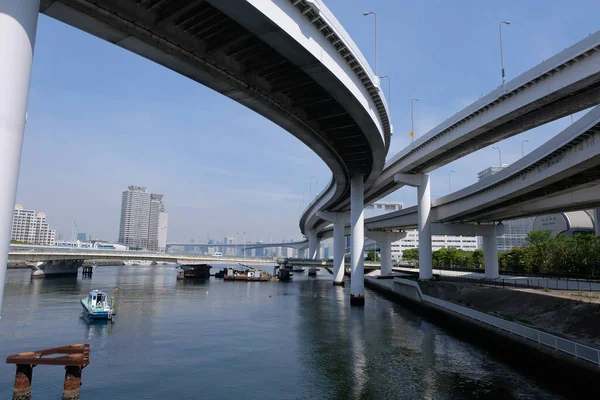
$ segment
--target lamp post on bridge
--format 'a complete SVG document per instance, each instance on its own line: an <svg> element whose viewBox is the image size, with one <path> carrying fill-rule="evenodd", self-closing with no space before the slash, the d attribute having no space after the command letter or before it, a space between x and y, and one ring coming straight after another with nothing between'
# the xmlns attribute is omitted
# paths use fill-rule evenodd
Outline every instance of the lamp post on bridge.
<svg viewBox="0 0 600 400"><path fill-rule="evenodd" d="M502 83L504 86L505 80L505 73L504 66L503 53L502 32L502 24L509 25L512 23L509 21L501 21L499 25L500 37L500 49L501 65L501 69Z"/></svg>
<svg viewBox="0 0 600 400"><path fill-rule="evenodd" d="M235 256L237 256L238 240L238 238L239 232L236 232L235 250Z"/></svg>
<svg viewBox="0 0 600 400"><path fill-rule="evenodd" d="M414 141L414 135L415 137L414 130L414 114L413 107L414 101L420 101L420 99L418 98L414 98L412 99L411 100L411 130L410 134L412 139L411 140L413 143Z"/></svg>
<svg viewBox="0 0 600 400"><path fill-rule="evenodd" d="M499 156L499 164L500 168L502 167L501 154L501 149L499 147L495 146L493 146L492 149L494 149L498 150Z"/></svg>
<svg viewBox="0 0 600 400"><path fill-rule="evenodd" d="M378 71L378 50L377 29L377 16L375 12L370 11L368 12L363 12L363 15L366 16L373 15L374 17L374 26L375 52L375 73L379 78Z"/></svg>
<svg viewBox="0 0 600 400"><path fill-rule="evenodd" d="M380 79L387 79L388 81L388 97L389 113L391 119L391 113L392 115L391 108L392 104L391 99L391 79L389 76L385 75L386 76L380 76Z"/></svg>
<svg viewBox="0 0 600 400"><path fill-rule="evenodd" d="M522 156L523 158L524 156L524 143L529 143L529 141L525 139L526 140L522 140L521 142Z"/></svg>
<svg viewBox="0 0 600 400"><path fill-rule="evenodd" d="M74 237L76 228L76 224L74 221L72 224L71 247L70 245L71 251L72 251L74 247Z"/></svg>
<svg viewBox="0 0 600 400"><path fill-rule="evenodd" d="M245 258L246 242L246 232L243 232L243 255Z"/></svg>

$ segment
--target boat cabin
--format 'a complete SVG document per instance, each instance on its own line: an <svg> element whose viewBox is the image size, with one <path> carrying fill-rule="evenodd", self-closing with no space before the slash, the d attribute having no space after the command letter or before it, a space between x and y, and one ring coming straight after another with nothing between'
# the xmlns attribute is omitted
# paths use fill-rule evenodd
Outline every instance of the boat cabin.
<svg viewBox="0 0 600 400"><path fill-rule="evenodd" d="M91 291L89 294L89 303L90 307L104 308L106 303L106 299L107 297L105 293L98 291L94 290L96 291Z"/></svg>

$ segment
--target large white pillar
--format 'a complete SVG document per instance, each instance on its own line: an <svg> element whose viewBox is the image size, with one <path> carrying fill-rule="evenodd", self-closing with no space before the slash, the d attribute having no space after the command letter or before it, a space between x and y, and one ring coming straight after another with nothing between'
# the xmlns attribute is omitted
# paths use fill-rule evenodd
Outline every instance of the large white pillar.
<svg viewBox="0 0 600 400"><path fill-rule="evenodd" d="M392 268L391 245L391 234L387 231L380 242L379 241L380 247L380 252L381 258L380 271L382 276L388 276L392 274Z"/></svg>
<svg viewBox="0 0 600 400"><path fill-rule="evenodd" d="M351 177L351 300L350 302L352 306L364 306L365 301L364 298L364 183L362 174L358 174Z"/></svg>
<svg viewBox="0 0 600 400"><path fill-rule="evenodd" d="M333 244L334 248L333 261L333 285L344 286L345 260L345 226L348 220L348 212L318 212L317 215L321 218L329 222L333 223L334 231Z"/></svg>
<svg viewBox="0 0 600 400"><path fill-rule="evenodd" d="M485 273L485 277L489 279L497 279L499 276L498 253L497 248L497 239L496 230L494 229L491 235L487 235L482 237L484 256Z"/></svg>
<svg viewBox="0 0 600 400"><path fill-rule="evenodd" d="M15 202L23 139L35 39L39 10L39 0L0 0L0 310L2 303L12 225L12 219Z"/></svg>
<svg viewBox="0 0 600 400"><path fill-rule="evenodd" d="M307 231L307 235L309 243L309 251L308 258L311 259L317 259L319 247L320 245L317 235L315 231L311 229Z"/></svg>
<svg viewBox="0 0 600 400"><path fill-rule="evenodd" d="M333 281L333 285L337 285L344 286L345 260L345 218L342 218L346 215L341 213L341 217L338 217L334 223L334 238L333 242L334 250L334 257L333 261L334 265Z"/></svg>
<svg viewBox="0 0 600 400"><path fill-rule="evenodd" d="M367 230L366 235L369 238L379 243L381 258L381 265L380 267L382 276L388 276L392 274L392 243L397 241L406 237L406 232L380 231L373 231Z"/></svg>
<svg viewBox="0 0 600 400"><path fill-rule="evenodd" d="M421 183L418 187L418 222L419 244L419 278L423 280L431 279L433 277L432 268L432 253L431 232L430 211L431 207L430 186L430 179L428 174L422 174Z"/></svg>

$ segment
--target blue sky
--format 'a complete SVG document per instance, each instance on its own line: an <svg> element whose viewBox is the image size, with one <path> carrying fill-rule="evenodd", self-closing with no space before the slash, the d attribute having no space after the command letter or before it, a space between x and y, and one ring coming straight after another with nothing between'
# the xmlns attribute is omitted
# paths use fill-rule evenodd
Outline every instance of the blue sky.
<svg viewBox="0 0 600 400"><path fill-rule="evenodd" d="M153 192L163 193L169 217L169 241L217 239L246 231L248 241L299 238L298 214L302 199L308 204L310 176L314 176L312 195L329 181L331 173L320 159L293 136L254 112L188 79L122 49L49 18L40 15L17 200L26 207L46 212L51 226L68 239L73 220L80 231L113 241L118 235L121 193L130 184L146 185ZM558 2L538 1L431 1L407 2L376 0L331 0L327 3L374 67L373 18L362 16L363 11L377 11L379 30L379 74L392 76L392 114L395 133L388 158L410 142L410 98L421 98L415 107L415 132L419 136L500 84L498 22L511 19L512 25L503 28L505 67L508 81L598 29L599 1ZM496 150L485 148L432 173L432 197L448 194L448 176L451 169L453 191L475 182L477 172L499 161ZM529 140L525 151L534 149L570 123L568 117L500 143L503 163L512 163L521 156L521 139ZM404 201L408 207L417 201L414 189L407 188L390 195L387 200Z"/></svg>

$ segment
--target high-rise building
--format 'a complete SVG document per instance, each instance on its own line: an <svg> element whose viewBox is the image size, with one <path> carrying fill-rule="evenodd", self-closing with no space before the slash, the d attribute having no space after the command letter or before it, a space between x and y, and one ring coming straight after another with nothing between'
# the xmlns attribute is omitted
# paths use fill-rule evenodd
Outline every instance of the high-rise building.
<svg viewBox="0 0 600 400"><path fill-rule="evenodd" d="M164 204L162 200L163 195L149 193L144 186L139 186L131 185L122 195L122 204L119 237L119 243L123 244L132 249L164 250L166 246L167 223L168 219L166 213L164 213Z"/></svg>
<svg viewBox="0 0 600 400"><path fill-rule="evenodd" d="M225 255L234 255L235 253L235 248L229 247L223 247L222 252ZM223 244L227 245L231 245L235 244L235 238L233 237L224 237L224 239Z"/></svg>
<svg viewBox="0 0 600 400"><path fill-rule="evenodd" d="M46 221L46 217L45 213L41 212L36 213L34 210L25 210L21 204L16 204L14 210L11 236L11 240L20 241L38 245L47 245L51 246L55 244L55 230L49 229L49 225Z"/></svg>
<svg viewBox="0 0 600 400"><path fill-rule="evenodd" d="M77 233L77 241L82 242L86 242L87 240L87 234L85 233Z"/></svg>
<svg viewBox="0 0 600 400"><path fill-rule="evenodd" d="M162 200L163 196L162 194L151 194L150 199L149 224L148 233L148 250L155 251L164 250L166 246L166 240L168 216L165 212L165 207Z"/></svg>

